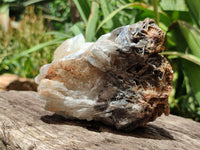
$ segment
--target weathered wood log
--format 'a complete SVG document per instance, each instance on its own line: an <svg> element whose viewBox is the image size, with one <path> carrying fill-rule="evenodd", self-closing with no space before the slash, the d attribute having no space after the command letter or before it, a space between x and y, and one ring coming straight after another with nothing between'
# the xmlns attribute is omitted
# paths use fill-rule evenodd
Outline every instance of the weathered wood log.
<svg viewBox="0 0 200 150"><path fill-rule="evenodd" d="M9 92L0 92L0 150L58 150L113 150L111 149L120 150L145 150L166 149L175 150L186 149L200 150L200 123L172 115L168 117L162 116L154 122L148 124L146 127L140 128L128 133L121 132L97 122L91 122L75 120L68 120L45 110L44 109L45 102L39 98L37 93L33 92L25 92L9 91Z"/></svg>

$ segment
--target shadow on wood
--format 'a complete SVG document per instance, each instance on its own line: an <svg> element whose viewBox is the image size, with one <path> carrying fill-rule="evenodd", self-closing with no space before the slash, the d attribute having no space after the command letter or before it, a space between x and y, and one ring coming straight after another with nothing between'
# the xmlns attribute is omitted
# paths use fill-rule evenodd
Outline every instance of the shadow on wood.
<svg viewBox="0 0 200 150"><path fill-rule="evenodd" d="M156 121L149 123L146 127L138 128L131 132L126 133L121 131L119 131L114 128L104 125L99 122L91 121L91 122L76 120L69 120L62 117L51 112L44 110L45 101L41 100L36 92L25 92L9 91L9 92L0 92L0 150L78 150L154 150L168 150L166 149L178 150L182 149L185 150L190 149L195 150L199 150L200 144L200 123L184 118L171 115L167 117L166 116L162 116L156 119Z"/></svg>
<svg viewBox="0 0 200 150"><path fill-rule="evenodd" d="M139 138L155 139L160 140L174 140L173 136L166 130L162 128L155 125L150 124L144 127L140 127L131 132L127 133L115 129L115 128L108 126L105 125L100 122L94 121L75 120L71 120L67 119L62 116L55 114L51 115L46 115L41 117L41 120L46 123L49 124L64 124L74 126L79 126L91 131L98 132L109 132L113 134L116 134L126 136L131 136Z"/></svg>

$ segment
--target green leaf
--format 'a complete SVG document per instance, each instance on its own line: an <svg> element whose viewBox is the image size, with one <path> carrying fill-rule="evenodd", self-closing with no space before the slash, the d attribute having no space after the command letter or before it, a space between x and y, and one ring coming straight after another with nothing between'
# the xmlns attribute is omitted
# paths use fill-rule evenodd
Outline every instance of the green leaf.
<svg viewBox="0 0 200 150"><path fill-rule="evenodd" d="M200 0L185 0L188 7L191 13L194 18L194 19L196 22L199 28L200 28L200 8L199 10L200 4Z"/></svg>
<svg viewBox="0 0 200 150"><path fill-rule="evenodd" d="M88 42L92 41L93 38L94 40L96 25L97 25L98 17L99 8L99 4L94 0L92 3L91 11L88 21L86 29L86 35L85 33L86 41Z"/></svg>
<svg viewBox="0 0 200 150"><path fill-rule="evenodd" d="M191 53L197 57L199 57L200 59L200 30L187 23L183 21L178 21L181 32L183 35L188 45L191 50Z"/></svg>
<svg viewBox="0 0 200 150"><path fill-rule="evenodd" d="M161 0L160 5L161 6L163 10L168 11L188 11L188 9L186 5L184 0Z"/></svg>
<svg viewBox="0 0 200 150"><path fill-rule="evenodd" d="M178 46L183 47L182 45L183 45L187 44L189 48L190 51L188 52L191 54L195 57L199 59L200 57L200 33L198 29L185 22L181 21L178 21L180 32L183 33L176 38L179 38L177 44ZM194 93L196 99L197 99L199 103L200 105L200 88L199 84L200 78L200 67L197 65L193 63L187 61L183 61L184 70L189 79L190 85L191 83L191 88Z"/></svg>
<svg viewBox="0 0 200 150"><path fill-rule="evenodd" d="M105 0L100 0L101 8L105 19L110 13L108 5L109 5L107 1ZM113 22L111 18L110 20L107 21L106 24L108 28L111 28L113 26Z"/></svg>
<svg viewBox="0 0 200 150"><path fill-rule="evenodd" d="M73 25L70 29L74 35L83 34L84 34L84 31L81 29L83 29L80 24L81 23L77 23Z"/></svg>
<svg viewBox="0 0 200 150"><path fill-rule="evenodd" d="M90 12L90 8L88 4L88 1L86 0L73 0L73 1L75 4L85 24L86 22L87 24L87 21L89 17Z"/></svg>
<svg viewBox="0 0 200 150"><path fill-rule="evenodd" d="M50 32L46 32L46 33L42 35L46 36L49 35L53 35L57 37L58 38L68 38L71 36L69 35L61 32L55 31L48 31Z"/></svg>
<svg viewBox="0 0 200 150"><path fill-rule="evenodd" d="M143 3L136 2L134 3L130 3L120 7L121 8L119 8L115 10L102 21L97 28L96 32L98 32L98 31L105 23L111 19L118 13L122 10L126 8L132 7L135 8L142 10L146 10L145 11L149 10L153 11L153 7L150 6ZM162 14L168 18L166 14L162 12L158 12Z"/></svg>
<svg viewBox="0 0 200 150"><path fill-rule="evenodd" d="M166 51L168 52L163 52L160 54L166 55L170 55L180 57L197 65L200 67L200 58L190 54L184 54L179 52L173 51Z"/></svg>
<svg viewBox="0 0 200 150"><path fill-rule="evenodd" d="M199 106L200 104L200 88L199 84L200 78L200 67L190 62L186 62L185 61L184 66L186 73L187 77L188 76L190 84L191 84L191 89L193 90L195 98L197 99Z"/></svg>

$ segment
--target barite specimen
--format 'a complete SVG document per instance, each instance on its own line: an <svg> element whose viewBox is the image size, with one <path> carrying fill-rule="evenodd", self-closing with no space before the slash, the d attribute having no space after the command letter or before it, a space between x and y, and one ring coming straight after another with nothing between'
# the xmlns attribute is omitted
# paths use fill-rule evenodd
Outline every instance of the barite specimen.
<svg viewBox="0 0 200 150"><path fill-rule="evenodd" d="M143 21L138 22L138 23L117 28L110 33L103 35L94 43L85 42L83 35L79 35L65 41L56 49L52 63L41 66L40 73L35 80L39 85L38 90L40 96L46 100L46 109L57 113L71 119L76 118L83 120L96 120L123 130L129 131L139 126L144 126L149 122L154 120L163 113L169 115L168 97L172 89L172 84L173 74L171 66L168 62L162 55L158 53L164 50L163 41L164 43L164 32L156 25L152 19L147 18Z"/></svg>

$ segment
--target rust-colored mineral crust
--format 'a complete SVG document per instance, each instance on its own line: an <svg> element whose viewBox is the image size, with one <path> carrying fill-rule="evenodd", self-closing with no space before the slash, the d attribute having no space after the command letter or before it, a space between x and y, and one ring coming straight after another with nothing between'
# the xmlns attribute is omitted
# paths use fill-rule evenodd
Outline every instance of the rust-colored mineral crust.
<svg viewBox="0 0 200 150"><path fill-rule="evenodd" d="M35 80L39 84L38 91L41 97L46 100L46 109L57 113L69 118L75 118L89 120L96 120L101 121L106 124L114 126L118 129L131 130L139 126L144 126L150 121L154 120L163 113L169 115L168 97L172 89L172 81L173 75L171 66L165 58L157 53L164 50L163 44L164 40L164 33L152 20L148 18L135 24L121 27L114 30L110 33L103 35L94 43L86 43L82 35L77 36L64 42L56 49L53 62L42 67L39 74Z"/></svg>

